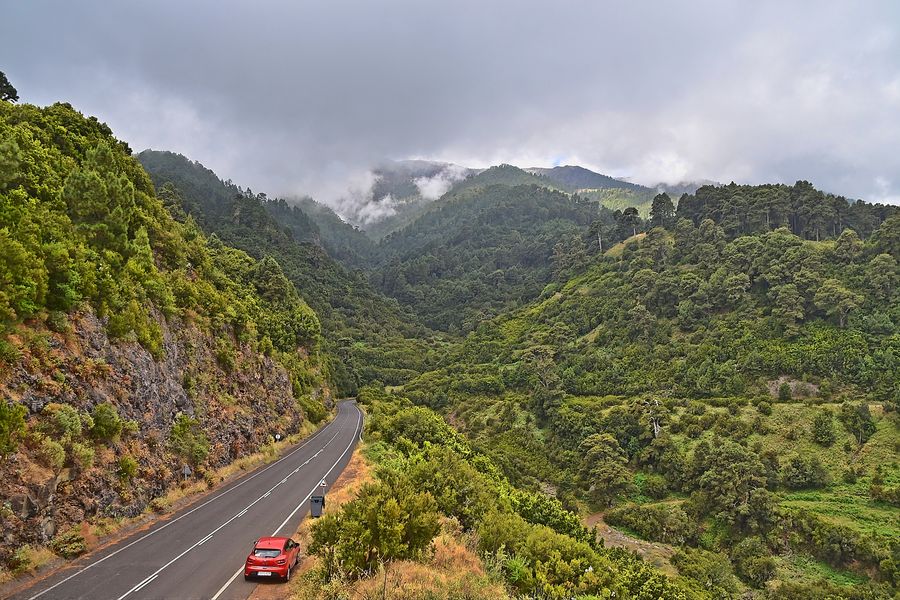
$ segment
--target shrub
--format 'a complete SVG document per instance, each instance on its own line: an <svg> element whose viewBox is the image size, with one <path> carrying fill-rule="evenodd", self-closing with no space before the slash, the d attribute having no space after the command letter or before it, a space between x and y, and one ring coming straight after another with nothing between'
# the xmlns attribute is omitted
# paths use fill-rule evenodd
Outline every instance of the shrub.
<svg viewBox="0 0 900 600"><path fill-rule="evenodd" d="M172 452L194 466L201 464L207 457L210 447L208 438L200 426L199 420L182 413L178 415L170 433L169 446Z"/></svg>
<svg viewBox="0 0 900 600"><path fill-rule="evenodd" d="M25 431L25 417L27 410L22 404L11 404L4 401L0 401L0 458L17 451L19 441L22 437Z"/></svg>
<svg viewBox="0 0 900 600"><path fill-rule="evenodd" d="M697 581L716 598L727 598L736 591L737 587L731 563L727 557L721 553L685 547L678 550L672 557L672 562L681 574Z"/></svg>
<svg viewBox="0 0 900 600"><path fill-rule="evenodd" d="M93 465L95 456L94 449L82 443L75 442L72 445L71 451L74 463L82 470L90 469Z"/></svg>
<svg viewBox="0 0 900 600"><path fill-rule="evenodd" d="M847 431L853 435L861 447L875 432L875 425L867 404L863 402L855 405L846 402L842 404L839 417Z"/></svg>
<svg viewBox="0 0 900 600"><path fill-rule="evenodd" d="M5 363L11 365L17 362L21 358L21 354L17 347L4 338L0 337L0 364Z"/></svg>
<svg viewBox="0 0 900 600"><path fill-rule="evenodd" d="M56 471L60 471L65 463L66 455L64 447L59 443L52 439L46 436L41 436L38 446L38 454L41 461L48 467Z"/></svg>
<svg viewBox="0 0 900 600"><path fill-rule="evenodd" d="M54 537L50 544L50 548L57 554L65 558L73 558L78 556L86 551L86 545L85 540L78 528L76 527Z"/></svg>
<svg viewBox="0 0 900 600"><path fill-rule="evenodd" d="M829 480L829 475L818 457L814 456L803 457L797 456L792 456L784 466L782 470L782 484L789 489L796 489L815 488L822 487L828 484Z"/></svg>
<svg viewBox="0 0 900 600"><path fill-rule="evenodd" d="M790 384L784 381L779 387L778 393L778 397L779 401L784 402L788 402L792 400L792 390Z"/></svg>
<svg viewBox="0 0 900 600"><path fill-rule="evenodd" d="M731 557L738 575L749 584L755 587L760 587L774 575L776 566L769 550L760 538L753 536L743 540L733 549Z"/></svg>
<svg viewBox="0 0 900 600"><path fill-rule="evenodd" d="M53 435L64 443L68 443L81 438L84 424L93 425L90 417L86 415L81 415L77 409L71 405L58 403L48 403L41 414L44 419L42 427L45 431Z"/></svg>
<svg viewBox="0 0 900 600"><path fill-rule="evenodd" d="M772 415L772 407L770 402L764 401L760 401L756 407L758 412L763 415L768 416Z"/></svg>
<svg viewBox="0 0 900 600"><path fill-rule="evenodd" d="M812 440L816 443L822 446L827 447L831 446L834 442L836 438L833 425L833 417L831 412L827 409L823 409L814 418L812 429Z"/></svg>
<svg viewBox="0 0 900 600"><path fill-rule="evenodd" d="M390 482L369 483L363 486L355 499L347 503L339 513L326 515L314 524L309 552L320 557L328 574L356 578L371 574L382 561L417 557L429 546L440 529L435 501L430 493L417 491L405 478L397 477Z"/></svg>
<svg viewBox="0 0 900 600"><path fill-rule="evenodd" d="M51 311L48 315L46 321L47 327L51 330L58 333L63 333L68 332L70 328L68 319L66 313L59 311Z"/></svg>
<svg viewBox="0 0 900 600"><path fill-rule="evenodd" d="M681 507L664 505L629 505L619 508L613 509L606 514L606 521L611 524L624 527L637 533L644 538L649 540L682 545L687 542L696 540L699 534L695 520L690 519Z"/></svg>
<svg viewBox="0 0 900 600"><path fill-rule="evenodd" d="M123 423L115 406L108 402L104 402L95 406L92 413L93 425L90 431L91 436L97 440L106 441L112 440L120 434L123 428Z"/></svg>
<svg viewBox="0 0 900 600"><path fill-rule="evenodd" d="M667 497L669 490L665 477L657 474L649 474L644 480L642 486L642 492L646 495L657 500Z"/></svg>
<svg viewBox="0 0 900 600"><path fill-rule="evenodd" d="M126 454L120 457L118 461L117 475L122 482L128 482L136 475L138 468L138 462L131 456Z"/></svg>
<svg viewBox="0 0 900 600"><path fill-rule="evenodd" d="M218 363L223 370L227 373L233 372L236 364L236 355L233 345L226 340L219 338L215 339L215 356Z"/></svg>

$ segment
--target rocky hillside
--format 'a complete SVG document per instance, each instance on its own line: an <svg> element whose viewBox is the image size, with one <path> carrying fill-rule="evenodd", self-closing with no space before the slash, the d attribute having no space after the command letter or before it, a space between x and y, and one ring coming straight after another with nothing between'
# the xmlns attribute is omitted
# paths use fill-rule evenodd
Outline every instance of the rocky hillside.
<svg viewBox="0 0 900 600"><path fill-rule="evenodd" d="M180 483L182 465L191 467L191 479L212 478L212 471L267 444L275 433L290 434L324 418L330 405L330 373L318 318L271 257L258 260L213 238L206 238L192 219L157 197L149 177L107 126L61 103L45 108L0 102L0 473L0 561L12 570L22 567L36 547L47 544L58 554L71 557L84 549L84 536L120 517L136 515Z"/></svg>

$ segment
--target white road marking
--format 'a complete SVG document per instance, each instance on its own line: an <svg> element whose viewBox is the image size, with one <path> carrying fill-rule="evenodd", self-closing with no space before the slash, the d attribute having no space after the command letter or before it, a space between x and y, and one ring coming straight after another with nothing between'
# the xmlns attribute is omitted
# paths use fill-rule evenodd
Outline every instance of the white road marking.
<svg viewBox="0 0 900 600"><path fill-rule="evenodd" d="M174 558L154 572L150 577L153 578L177 561L192 550L210 538L216 533L228 525L237 518L233 516L215 529L199 542L196 542ZM246 507L248 509L270 495L272 491L277 485L269 489L264 495L259 497ZM342 425L328 443L329 445L343 430L344 426ZM133 588L118 598L117 600L122 600L136 590Z"/></svg>
<svg viewBox="0 0 900 600"><path fill-rule="evenodd" d="M309 499L318 486L315 486L310 492L272 534L273 537L279 532L296 513ZM243 571L245 565L242 565L224 584L210 600L217 600ZM337 460L326 473L322 479L325 479L341 461L356 441L352 439L349 445ZM357 428L361 425L362 418L361 410L358 414Z"/></svg>
<svg viewBox="0 0 900 600"><path fill-rule="evenodd" d="M209 534L199 542L196 544L197 546L201 545L212 538L213 536L213 534Z"/></svg>
<svg viewBox="0 0 900 600"><path fill-rule="evenodd" d="M238 488L297 453L335 423L333 422L322 428L290 453L243 480L237 484L167 523L102 558L91 563L53 585L32 596L27 600L34 600L99 564L163 530L198 510L206 506Z"/></svg>

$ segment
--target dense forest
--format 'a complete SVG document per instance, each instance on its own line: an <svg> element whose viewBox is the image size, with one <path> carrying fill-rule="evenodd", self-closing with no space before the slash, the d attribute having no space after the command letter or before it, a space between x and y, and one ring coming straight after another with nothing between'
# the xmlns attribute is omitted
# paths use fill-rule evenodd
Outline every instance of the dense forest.
<svg viewBox="0 0 900 600"><path fill-rule="evenodd" d="M579 237L581 231L597 218L597 206L549 189L532 185L510 185L491 184L485 187L465 187L446 197L411 225L385 239L380 245L383 265L372 278L380 289L408 306L432 327L447 330L471 329L473 325L537 295L550 280L554 269L554 250L561 241Z"/></svg>
<svg viewBox="0 0 900 600"><path fill-rule="evenodd" d="M530 305L482 324L462 342L443 368L423 375L403 388L411 400L442 411L518 485L554 490L570 509L585 506L606 511L605 519L640 537L682 548L673 560L681 573L717 569L725 596L778 581L788 597L879 596L896 586L900 533L897 516L899 482L897 408L900 403L900 314L898 310L900 214L894 213L865 242L850 229L829 243L804 240L785 228L732 239L710 218L695 226L684 218L669 229L657 227L603 252L572 254L574 277L559 279ZM869 592L857 591L871 577ZM852 581L856 588L834 588Z"/></svg>
<svg viewBox="0 0 900 600"><path fill-rule="evenodd" d="M363 277L337 263L315 240L318 235L314 222L300 209L288 209L284 203L222 181L212 171L177 154L144 151L138 157L158 186L163 199L196 222L206 231L258 258L270 257L277 261L300 294L319 315L325 332L325 344L337 388L341 394L353 394L358 384L378 380L387 383L398 382L425 369L432 360L432 333L408 315L392 300L372 289Z"/></svg>

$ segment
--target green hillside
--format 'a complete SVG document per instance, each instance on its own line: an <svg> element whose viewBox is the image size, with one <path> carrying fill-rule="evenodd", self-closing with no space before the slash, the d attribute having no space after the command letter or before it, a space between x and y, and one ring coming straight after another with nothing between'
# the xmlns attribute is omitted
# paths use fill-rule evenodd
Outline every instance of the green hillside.
<svg viewBox="0 0 900 600"><path fill-rule="evenodd" d="M308 197L288 201L280 199L263 204L276 221L287 226L298 239L303 239L303 222L306 217L314 223L317 229L317 239L330 256L350 269L371 267L377 257L377 248L375 242L365 233L358 228L344 221L330 208Z"/></svg>
<svg viewBox="0 0 900 600"><path fill-rule="evenodd" d="M412 400L441 410L518 485L554 490L567 506L606 510L607 521L639 536L678 547L682 573L712 567L711 560L722 560L738 577L728 579L725 594L799 579L809 584L805 590L784 585L798 595L835 586L848 598L852 584L896 586L900 525L897 507L900 478L897 408L900 403L900 289L900 216L896 212L865 242L849 230L828 244L806 241L784 229L727 240L726 232L708 219L696 227L683 220L669 231L656 227L613 254L581 257L580 274L560 285L548 287L534 303L480 325L447 359L444 367L413 380L403 390Z"/></svg>
<svg viewBox="0 0 900 600"><path fill-rule="evenodd" d="M596 205L580 201L563 193L534 185L493 185L467 185L453 190L409 226L381 241L382 263L373 279L378 287L407 306L432 327L447 330L469 329L478 323L538 295L558 267L555 258L571 245L582 247L581 234L598 217ZM470 184L488 171L465 182Z"/></svg>
<svg viewBox="0 0 900 600"><path fill-rule="evenodd" d="M191 218L174 218L126 144L114 138L108 126L61 103L44 108L0 102L0 520L4 526L0 546L0 583L32 566L32 557L53 552L68 559L85 551L88 537L152 506L164 510L168 493L190 485L172 465L189 464L196 480L216 483L216 470L263 449L276 434L284 436L310 430L328 414L332 373L319 319L271 258L257 260L213 237L207 237Z"/></svg>
<svg viewBox="0 0 900 600"><path fill-rule="evenodd" d="M566 165L549 168L529 168L524 170L530 173L543 177L571 192L582 190L611 189L620 189L646 193L650 193L654 191L639 185L594 172L579 166Z"/></svg>
<svg viewBox="0 0 900 600"><path fill-rule="evenodd" d="M326 346L329 350L337 384L342 393L352 393L358 384L378 379L386 383L397 382L426 368L431 358L431 334L403 311L397 304L370 287L363 277L346 269L334 260L317 244L296 235L295 231L312 233L314 224L301 210L291 210L285 215L298 220L300 225L291 225L291 219L276 220L267 208L274 203L277 209L280 203L224 182L199 164L177 154L146 151L138 155L163 195L169 196L206 231L256 257L270 256L277 261L300 294L316 311L322 321Z"/></svg>

